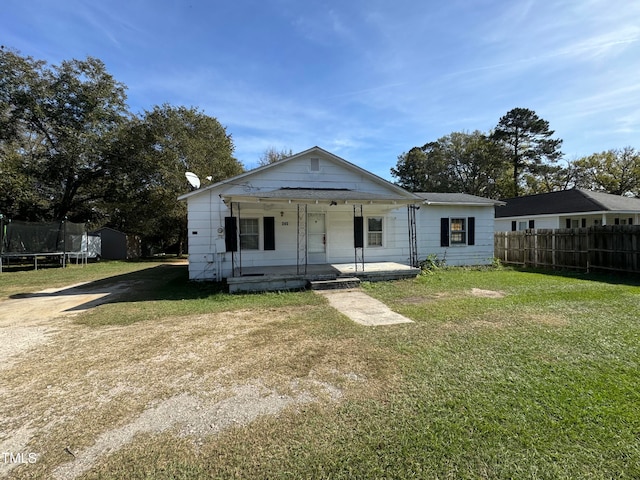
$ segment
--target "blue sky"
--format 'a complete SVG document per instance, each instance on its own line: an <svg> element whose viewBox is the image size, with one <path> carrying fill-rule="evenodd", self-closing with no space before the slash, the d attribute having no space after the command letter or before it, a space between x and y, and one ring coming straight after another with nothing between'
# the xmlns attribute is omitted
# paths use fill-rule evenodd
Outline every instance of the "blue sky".
<svg viewBox="0 0 640 480"><path fill-rule="evenodd" d="M385 178L401 153L455 131L490 131L505 113L515 107L529 108L548 121L563 142L566 160L613 148L640 147L640 2L633 0L480 0L414 1L353 0L327 1L269 0L251 1L87 0L4 0L0 15L0 44L56 65L63 60L93 56L102 60L111 74L126 86L130 109L136 113L164 103L196 107L219 120L233 137L238 159L251 169L268 146L300 152L316 144Z"/></svg>

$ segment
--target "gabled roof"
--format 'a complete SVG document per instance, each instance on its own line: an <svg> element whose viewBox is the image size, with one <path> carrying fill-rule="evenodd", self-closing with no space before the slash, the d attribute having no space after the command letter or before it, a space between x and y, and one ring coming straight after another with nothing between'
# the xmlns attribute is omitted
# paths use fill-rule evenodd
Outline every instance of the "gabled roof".
<svg viewBox="0 0 640 480"><path fill-rule="evenodd" d="M640 199L578 189L565 190L541 194L518 197L504 200L507 205L496 209L496 218L538 215L545 215L594 212L617 211L629 212L633 211L640 212Z"/></svg>
<svg viewBox="0 0 640 480"><path fill-rule="evenodd" d="M444 193L422 192L416 192L416 195L422 198L425 204L442 205L452 205L475 206L493 206L504 205L504 202L483 197L462 193Z"/></svg>
<svg viewBox="0 0 640 480"><path fill-rule="evenodd" d="M194 191L179 196L177 200L185 200L193 196L199 195L210 190L217 188L226 184L237 184L240 180L245 181L255 176L259 175L266 170L277 168L287 163L313 153L320 153L334 162L362 175L373 182L385 187L401 198L419 200L419 197L408 191L348 161L317 146L311 148L276 162L263 166L254 169Z"/></svg>

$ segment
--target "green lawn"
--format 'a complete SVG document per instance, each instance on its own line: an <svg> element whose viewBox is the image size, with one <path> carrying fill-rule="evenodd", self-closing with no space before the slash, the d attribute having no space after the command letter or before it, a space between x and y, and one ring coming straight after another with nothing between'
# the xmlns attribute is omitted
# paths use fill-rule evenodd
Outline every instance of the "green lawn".
<svg viewBox="0 0 640 480"><path fill-rule="evenodd" d="M309 307L243 346L246 358L268 347L273 361L252 365L254 378L274 372L301 377L325 365L362 365L364 382L357 395L346 395L342 401L309 404L206 438L201 446L170 433L143 436L105 460L81 478L100 479L318 478L533 479L640 479L640 286L634 279L578 274L564 275L506 269L443 269L414 280L365 284L362 289L416 323L373 328L359 326L332 312L324 300L310 292L234 296L186 282L183 272L167 280L168 284L131 301L105 305L76 319L81 328L99 329L115 317L120 328L132 328L168 317L245 309L277 315L288 308ZM323 356L322 348L306 349L309 358L285 356L285 350L303 342L323 342L324 346L347 339L354 345ZM291 369L295 364L309 362L306 369Z"/></svg>

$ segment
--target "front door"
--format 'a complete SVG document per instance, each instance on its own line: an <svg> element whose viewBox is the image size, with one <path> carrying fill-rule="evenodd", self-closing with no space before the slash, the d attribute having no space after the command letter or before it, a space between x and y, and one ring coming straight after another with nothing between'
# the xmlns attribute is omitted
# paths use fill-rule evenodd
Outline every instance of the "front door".
<svg viewBox="0 0 640 480"><path fill-rule="evenodd" d="M308 263L313 264L321 264L326 263L326 232L325 213L308 213L308 220L307 238L308 244Z"/></svg>

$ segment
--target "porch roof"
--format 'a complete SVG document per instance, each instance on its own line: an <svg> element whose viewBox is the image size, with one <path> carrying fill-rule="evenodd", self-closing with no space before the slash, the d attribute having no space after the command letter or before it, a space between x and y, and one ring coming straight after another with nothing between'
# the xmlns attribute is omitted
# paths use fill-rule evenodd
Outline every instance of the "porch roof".
<svg viewBox="0 0 640 480"><path fill-rule="evenodd" d="M370 204L398 204L403 205L420 203L422 199L412 194L406 196L357 191L349 189L331 188L299 188L286 187L275 190L244 193L238 193L222 194L221 196L225 202L237 202L258 203L262 201L292 203L314 203L325 202L336 205L343 204L365 203Z"/></svg>

